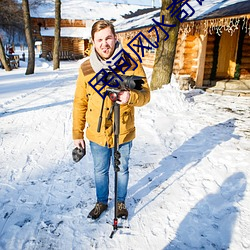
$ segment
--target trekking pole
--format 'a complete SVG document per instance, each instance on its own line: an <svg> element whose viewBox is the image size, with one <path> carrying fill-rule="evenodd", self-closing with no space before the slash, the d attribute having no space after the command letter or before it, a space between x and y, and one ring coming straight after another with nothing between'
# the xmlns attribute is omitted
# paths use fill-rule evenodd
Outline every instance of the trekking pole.
<svg viewBox="0 0 250 250"><path fill-rule="evenodd" d="M112 238L115 233L118 229L118 225L117 210L118 210L117 203L118 183L118 173L120 170L119 166L120 164L120 160L119 143L120 123L120 105L115 102L114 105L114 169L115 175L114 182L114 195L115 193L114 202L115 202L114 207L114 214L113 229L111 233L110 238Z"/></svg>

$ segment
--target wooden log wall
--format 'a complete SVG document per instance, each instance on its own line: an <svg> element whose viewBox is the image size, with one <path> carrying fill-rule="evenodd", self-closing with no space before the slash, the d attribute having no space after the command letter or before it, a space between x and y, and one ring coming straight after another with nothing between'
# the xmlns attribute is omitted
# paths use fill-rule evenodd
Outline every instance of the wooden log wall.
<svg viewBox="0 0 250 250"><path fill-rule="evenodd" d="M143 28L145 29L136 30L125 32L119 33L117 34L118 36L119 41L122 43L123 47L127 52L131 54L131 56L136 56L132 50L128 47L128 43L140 32L142 32L150 41L154 42L156 38L156 35L154 31L150 33L148 32L149 28ZM154 64L155 56L155 50L151 49L153 50L147 50L149 51L144 50L144 57L142 57L142 52L139 50L137 51L138 53L141 57L142 61L142 65L146 67L152 68ZM147 45L146 40L142 42L145 46L149 46Z"/></svg>
<svg viewBox="0 0 250 250"><path fill-rule="evenodd" d="M214 46L215 48L215 34L211 34L213 35L208 34L207 41L206 59L205 60L204 77L203 79L206 80L210 80L211 75L213 66Z"/></svg>
<svg viewBox="0 0 250 250"><path fill-rule="evenodd" d="M87 39L83 40L82 39L74 38L73 41L73 50L72 50L74 55L84 55L84 51L88 48L89 41Z"/></svg>
<svg viewBox="0 0 250 250"><path fill-rule="evenodd" d="M60 51L68 51L73 52L73 40L70 38L61 38Z"/></svg>
<svg viewBox="0 0 250 250"><path fill-rule="evenodd" d="M48 53L48 52L52 52L53 51L53 47L54 39L53 37L42 37L42 57L45 58L46 58L46 57Z"/></svg>
<svg viewBox="0 0 250 250"><path fill-rule="evenodd" d="M84 56L84 52L85 50L88 46L88 40L84 40L76 38L61 38L60 52L61 51L68 51L72 53L77 57L75 58L81 58ZM45 59L48 53L49 52L53 52L54 41L54 37L43 37L42 40L42 57Z"/></svg>
<svg viewBox="0 0 250 250"><path fill-rule="evenodd" d="M50 27L54 27L55 22L54 18L31 18L32 25L34 29L39 29L39 27L47 28ZM86 21L84 20L76 20L66 19L62 19L61 22L61 27L86 27Z"/></svg>
<svg viewBox="0 0 250 250"><path fill-rule="evenodd" d="M175 57L173 68L173 73L177 75L177 76L179 75L179 71L183 68L183 54L185 47L185 36L183 35L179 35L181 36L178 36L176 48L176 52Z"/></svg>
<svg viewBox="0 0 250 250"><path fill-rule="evenodd" d="M242 49L242 56L240 68L240 79L250 79L250 37L247 33L244 38Z"/></svg>
<svg viewBox="0 0 250 250"><path fill-rule="evenodd" d="M197 61L199 50L198 39L197 35L188 35L186 36L182 34L178 36L174 65L173 72L175 74L179 77L181 75L190 75L190 76L193 80L196 78L197 70Z"/></svg>
<svg viewBox="0 0 250 250"><path fill-rule="evenodd" d="M142 65L149 68L153 68L154 64L155 57L155 53L153 53L148 52L144 54L146 55L142 58L143 62Z"/></svg>

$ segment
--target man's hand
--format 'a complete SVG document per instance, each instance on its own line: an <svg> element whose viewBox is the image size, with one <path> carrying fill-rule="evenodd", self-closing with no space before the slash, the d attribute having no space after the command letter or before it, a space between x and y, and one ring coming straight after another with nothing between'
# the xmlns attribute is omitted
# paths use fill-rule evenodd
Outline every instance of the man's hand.
<svg viewBox="0 0 250 250"><path fill-rule="evenodd" d="M121 91L118 93L117 100L116 102L121 105L124 104L128 103L130 96L130 92L126 90L125 91Z"/></svg>
<svg viewBox="0 0 250 250"><path fill-rule="evenodd" d="M73 149L72 154L73 159L75 162L79 162L85 155L86 154L85 143L83 139L76 139L78 140L74 140L74 145L75 143L76 148Z"/></svg>
<svg viewBox="0 0 250 250"><path fill-rule="evenodd" d="M80 147L85 148L85 143L83 139L78 139L74 140L74 145L79 148Z"/></svg>

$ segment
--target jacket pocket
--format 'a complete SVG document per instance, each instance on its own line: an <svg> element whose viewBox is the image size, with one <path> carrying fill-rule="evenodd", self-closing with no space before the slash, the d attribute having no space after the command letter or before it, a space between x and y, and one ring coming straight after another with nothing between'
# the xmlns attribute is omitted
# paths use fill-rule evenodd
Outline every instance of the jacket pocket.
<svg viewBox="0 0 250 250"><path fill-rule="evenodd" d="M120 133L123 134L127 133L132 130L134 129L134 108L132 107L125 107L121 109L120 122Z"/></svg>

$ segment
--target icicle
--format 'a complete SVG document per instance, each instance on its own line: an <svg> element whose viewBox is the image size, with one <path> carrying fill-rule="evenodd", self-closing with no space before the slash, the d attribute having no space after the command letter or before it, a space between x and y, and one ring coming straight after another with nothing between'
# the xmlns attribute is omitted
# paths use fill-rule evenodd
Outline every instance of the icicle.
<svg viewBox="0 0 250 250"><path fill-rule="evenodd" d="M206 37L208 33L209 34L212 35L215 31L217 35L221 36L222 32L227 31L232 36L239 28L240 22L242 18L243 20L242 30L243 30L250 35L250 24L249 19L246 15L242 17L220 18L217 19L205 20L198 22L182 23L180 27L179 32L180 34L183 33L186 35L190 33L190 32L199 33L203 31L203 32Z"/></svg>
<svg viewBox="0 0 250 250"><path fill-rule="evenodd" d="M244 30L245 23L246 19L246 17L244 15L243 21L242 30Z"/></svg>
<svg viewBox="0 0 250 250"><path fill-rule="evenodd" d="M249 19L247 19L246 24L245 33L248 33L248 23Z"/></svg>
<svg viewBox="0 0 250 250"><path fill-rule="evenodd" d="M209 24L208 21L204 22L206 23L206 27L208 28L210 36L211 35L212 35L214 28L214 24L215 20L211 20Z"/></svg>
<svg viewBox="0 0 250 250"><path fill-rule="evenodd" d="M250 24L249 22L249 26L248 30L249 30L248 34L250 37ZM249 20L250 19L246 20L249 21ZM247 33L247 32L246 31L246 33Z"/></svg>

